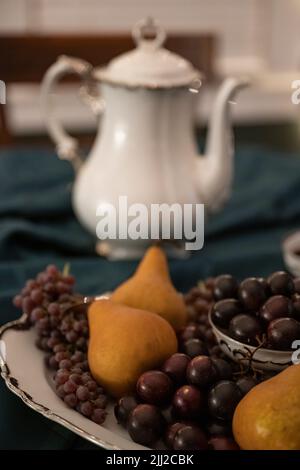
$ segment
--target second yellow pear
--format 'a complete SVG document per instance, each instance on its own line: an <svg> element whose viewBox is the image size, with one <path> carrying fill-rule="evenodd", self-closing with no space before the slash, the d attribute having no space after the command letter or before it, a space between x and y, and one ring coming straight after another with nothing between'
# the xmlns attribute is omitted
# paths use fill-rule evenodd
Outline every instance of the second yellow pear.
<svg viewBox="0 0 300 470"><path fill-rule="evenodd" d="M255 386L242 400L238 405L235 411L233 421L233 432L236 441L243 450L300 450L300 365L292 365L274 377Z"/></svg>
<svg viewBox="0 0 300 470"><path fill-rule="evenodd" d="M152 246L147 251L133 276L118 287L111 296L111 300L124 305L150 311L156 313L164 318L177 330L184 326L187 320L187 310L182 295L177 292L172 283L169 272L166 256L162 249L157 246Z"/></svg>

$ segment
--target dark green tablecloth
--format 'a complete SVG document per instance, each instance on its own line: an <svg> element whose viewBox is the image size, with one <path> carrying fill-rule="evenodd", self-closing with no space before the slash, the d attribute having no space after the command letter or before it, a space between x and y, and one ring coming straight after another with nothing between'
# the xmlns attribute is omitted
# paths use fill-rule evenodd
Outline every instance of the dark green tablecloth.
<svg viewBox="0 0 300 470"><path fill-rule="evenodd" d="M22 287L25 280L32 277L48 263L56 263L61 267L68 261L78 281L78 290L88 295L111 289L131 274L136 262L109 262L96 256L93 251L94 238L83 230L75 219L71 209L70 194L73 175L69 163L58 161L50 150L27 150L0 151L0 324L17 317L18 313L11 305L11 297ZM283 237L293 229L300 227L300 156L271 154L261 149L237 149L236 165L233 195L225 210L208 221L204 249L187 260L171 260L171 270L172 278L179 289L186 290L200 278L226 272L232 273L240 278L250 275L266 275L272 271L283 267L280 244ZM0 384L0 449L41 449L86 448L91 445L27 408L19 399L7 391L1 379Z"/></svg>

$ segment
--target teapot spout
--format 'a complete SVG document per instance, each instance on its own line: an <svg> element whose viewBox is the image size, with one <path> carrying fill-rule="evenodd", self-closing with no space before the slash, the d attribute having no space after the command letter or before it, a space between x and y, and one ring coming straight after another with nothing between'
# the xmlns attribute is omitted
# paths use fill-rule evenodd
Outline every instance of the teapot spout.
<svg viewBox="0 0 300 470"><path fill-rule="evenodd" d="M229 110L231 101L237 91L247 86L248 81L235 78L228 78L222 84L215 101L212 112L204 157L199 159L199 170L198 175L199 190L204 201L209 211L215 211L219 209L229 197L233 175L233 136Z"/></svg>

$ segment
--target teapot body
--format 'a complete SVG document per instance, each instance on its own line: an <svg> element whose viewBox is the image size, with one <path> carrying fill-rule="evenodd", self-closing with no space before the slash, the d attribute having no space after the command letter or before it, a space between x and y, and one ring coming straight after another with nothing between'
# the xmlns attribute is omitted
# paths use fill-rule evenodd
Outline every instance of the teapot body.
<svg viewBox="0 0 300 470"><path fill-rule="evenodd" d="M73 203L75 212L83 225L95 235L101 211L108 204L116 208L117 240L108 240L105 246L111 245L111 252L115 252L117 246L127 251L129 244L133 252L144 248L151 240L124 241L119 238L119 217L120 197L126 196L128 206L143 204L150 213L152 204L183 204L200 202L196 184L195 171L197 149L193 126L193 114L194 98L187 88L163 89L130 88L114 86L109 84L101 84L101 94L106 104L104 114L99 124L99 130L89 157L81 167L77 174L73 190Z"/></svg>
<svg viewBox="0 0 300 470"><path fill-rule="evenodd" d="M230 195L233 172L233 143L229 109L235 93L246 85L245 79L227 78L221 86L212 108L208 136L204 155L197 159L197 147L194 132L194 109L197 94L202 84L202 74L187 60L163 47L166 33L153 19L149 18L136 24L132 32L136 48L113 59L104 67L95 68L84 60L62 55L47 71L42 82L41 95L45 120L49 133L55 143L58 156L71 162L75 170L75 180L73 190L73 205L77 217L88 230L99 238L98 252L116 258L139 257L153 240L167 239L183 247L185 239L191 240L197 223L199 204L204 204L209 211L217 211ZM76 74L82 79L81 96L96 114L101 117L98 132L89 157L83 162L78 142L66 132L53 113L51 95L58 80L68 73ZM161 206L162 214L153 234L152 211L154 206ZM135 220L136 232L131 234L129 224L139 208L143 215L143 222ZM162 220L167 217L169 226L167 236L163 233ZM185 232L187 220L189 224L189 238ZM180 249L175 253L182 254L184 250ZM138 225L143 226L143 230L138 230Z"/></svg>

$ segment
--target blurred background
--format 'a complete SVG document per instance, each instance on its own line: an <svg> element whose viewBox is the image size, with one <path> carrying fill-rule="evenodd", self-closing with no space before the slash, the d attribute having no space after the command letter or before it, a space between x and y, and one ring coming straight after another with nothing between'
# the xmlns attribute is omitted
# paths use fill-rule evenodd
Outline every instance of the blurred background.
<svg viewBox="0 0 300 470"><path fill-rule="evenodd" d="M242 94L236 105L232 106L237 141L249 144L262 144L278 149L299 150L298 107L291 103L291 81L300 78L300 0L151 0L34 0L0 0L0 78L7 84L7 104L1 107L0 145L16 145L30 143L51 143L47 138L39 104L39 84L45 71L59 54L66 53L84 58L96 65L103 64L117 54L133 47L130 35L131 28L136 21L150 14L165 27L170 37L168 47L184 55L205 71L208 80L199 98L196 126L199 131L204 132L216 86L226 75L245 75L251 77L254 86ZM72 133L89 142L94 134L96 123L90 111L81 102L76 93L79 84L75 80L61 85L57 91L57 112Z"/></svg>

